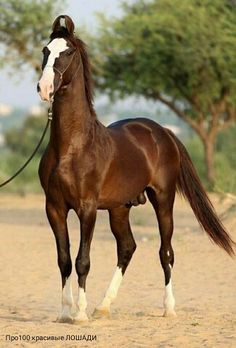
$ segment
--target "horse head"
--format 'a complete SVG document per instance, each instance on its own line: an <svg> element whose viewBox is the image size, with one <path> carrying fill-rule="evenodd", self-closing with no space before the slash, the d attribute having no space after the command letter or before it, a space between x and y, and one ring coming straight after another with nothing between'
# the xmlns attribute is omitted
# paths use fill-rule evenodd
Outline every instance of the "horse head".
<svg viewBox="0 0 236 348"><path fill-rule="evenodd" d="M51 101L58 90L67 88L76 73L81 61L80 53L78 49L77 40L74 34L74 24L71 18L65 15L59 15L54 22L52 26L52 31L49 42L43 49L42 74L37 86L37 89L43 101Z"/></svg>

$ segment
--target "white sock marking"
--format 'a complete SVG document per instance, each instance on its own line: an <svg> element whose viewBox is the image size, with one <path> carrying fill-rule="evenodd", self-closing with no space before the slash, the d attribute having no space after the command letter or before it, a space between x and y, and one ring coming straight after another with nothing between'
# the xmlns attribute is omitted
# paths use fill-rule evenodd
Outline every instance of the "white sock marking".
<svg viewBox="0 0 236 348"><path fill-rule="evenodd" d="M121 268L117 267L110 284L108 290L107 290L104 298L99 308L104 308L109 309L111 304L117 296L118 291L122 281L123 277L122 273Z"/></svg>
<svg viewBox="0 0 236 348"><path fill-rule="evenodd" d="M85 292L83 288L79 288L78 303L77 303L79 310L79 311L84 312L85 312L85 311L87 307L86 293Z"/></svg>
<svg viewBox="0 0 236 348"><path fill-rule="evenodd" d="M62 309L60 317L62 318L67 317L71 317L71 311L74 303L72 290L71 281L71 276L69 276L66 280L66 282L64 287L62 290Z"/></svg>
<svg viewBox="0 0 236 348"><path fill-rule="evenodd" d="M172 287L172 283L171 278L168 284L167 284L165 288L164 303L164 309L168 312L173 312L174 310L175 304L175 300L173 294Z"/></svg>
<svg viewBox="0 0 236 348"><path fill-rule="evenodd" d="M86 312L87 305L86 294L84 290L84 289L79 287L78 300L77 305L78 311L75 317L75 320L82 321L87 321L88 319Z"/></svg>
<svg viewBox="0 0 236 348"><path fill-rule="evenodd" d="M69 276L66 280L66 282L62 292L62 303L66 305L73 305L73 298L71 282L71 276Z"/></svg>

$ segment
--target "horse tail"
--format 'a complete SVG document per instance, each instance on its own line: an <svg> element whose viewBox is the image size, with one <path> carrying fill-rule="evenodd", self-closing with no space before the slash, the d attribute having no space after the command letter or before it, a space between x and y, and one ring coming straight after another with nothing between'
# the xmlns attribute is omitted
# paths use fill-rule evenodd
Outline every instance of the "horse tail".
<svg viewBox="0 0 236 348"><path fill-rule="evenodd" d="M227 232L226 232L225 228L219 219L207 195L205 190L202 185L195 168L185 147L175 135L169 130L169 133L176 144L178 148L180 156L180 171L177 183L177 191L184 196L185 199L187 199L200 225L206 232L213 242L223 249L231 256L235 255L233 248L236 244L231 238Z"/></svg>

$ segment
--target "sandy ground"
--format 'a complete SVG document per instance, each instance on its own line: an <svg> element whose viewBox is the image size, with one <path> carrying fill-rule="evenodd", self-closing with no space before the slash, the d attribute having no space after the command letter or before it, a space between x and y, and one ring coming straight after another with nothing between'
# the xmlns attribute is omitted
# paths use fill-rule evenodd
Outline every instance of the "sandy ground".
<svg viewBox="0 0 236 348"><path fill-rule="evenodd" d="M22 198L3 194L0 198L0 252L1 256L0 279L0 347L102 347L156 347L160 348L175 347L193 348L206 347L236 347L236 262L216 246L211 243L208 238L199 228L188 205L178 197L175 207L175 231L173 239L176 260L173 275L173 282L176 301L177 319L162 318L163 275L158 257L159 241L155 217L149 205L133 209L132 222L134 234L138 247L126 274L117 299L112 308L111 318L93 319L91 315L95 306L100 302L113 274L116 263L116 246L109 228L107 212L99 212L91 253L91 269L87 284L88 312L91 318L88 323L81 325L60 324L55 322L60 306L60 278L57 266L54 238L51 232L44 213L44 196L29 196ZM218 212L224 216L224 221L236 241L236 201L230 197L223 199L215 194L212 198ZM79 240L78 222L74 214L70 214L69 223L73 260L76 256ZM65 340L51 340L35 342L34 336L61 337ZM78 339L96 335L96 341L75 340L76 334ZM77 292L76 276L74 272L74 296ZM18 339L10 342L9 337ZM72 339L65 341L67 335Z"/></svg>

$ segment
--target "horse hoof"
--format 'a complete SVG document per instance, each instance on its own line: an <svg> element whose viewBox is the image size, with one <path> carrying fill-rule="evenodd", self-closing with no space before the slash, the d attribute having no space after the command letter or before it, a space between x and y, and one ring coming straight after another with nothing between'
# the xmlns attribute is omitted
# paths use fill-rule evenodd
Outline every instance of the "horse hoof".
<svg viewBox="0 0 236 348"><path fill-rule="evenodd" d="M163 317L173 317L171 318L177 317L176 312L173 310L165 310L163 314Z"/></svg>
<svg viewBox="0 0 236 348"><path fill-rule="evenodd" d="M99 318L103 318L108 317L110 316L110 312L109 309L105 308L96 308L93 313L93 317L98 319Z"/></svg>
<svg viewBox="0 0 236 348"><path fill-rule="evenodd" d="M74 319L73 323L76 324L81 324L85 323L89 321L88 317L86 313L78 313L74 318Z"/></svg>
<svg viewBox="0 0 236 348"><path fill-rule="evenodd" d="M56 321L58 323L62 323L73 324L74 320L72 317L58 317Z"/></svg>

